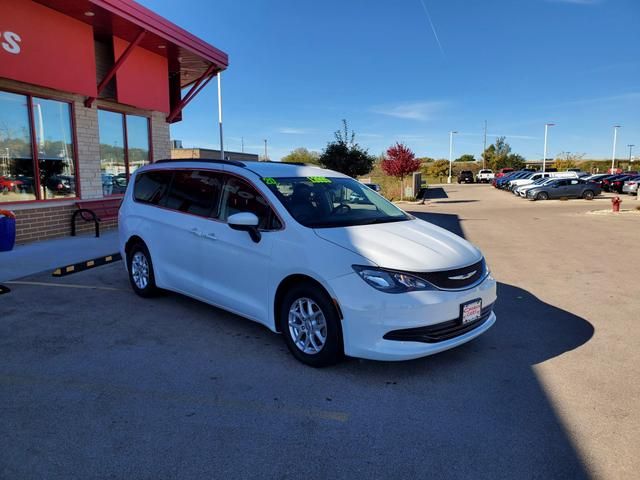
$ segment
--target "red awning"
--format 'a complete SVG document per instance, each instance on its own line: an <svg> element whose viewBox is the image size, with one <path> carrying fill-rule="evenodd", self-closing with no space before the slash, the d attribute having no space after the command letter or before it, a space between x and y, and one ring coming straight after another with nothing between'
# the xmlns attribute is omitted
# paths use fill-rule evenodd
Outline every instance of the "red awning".
<svg viewBox="0 0 640 480"><path fill-rule="evenodd" d="M141 31L147 32L137 46L166 57L168 61L170 75L179 75L181 88L192 85L208 71L213 73L226 69L228 65L228 55L132 0L34 0L39 3L92 26L97 37L119 37L129 42L133 42Z"/></svg>

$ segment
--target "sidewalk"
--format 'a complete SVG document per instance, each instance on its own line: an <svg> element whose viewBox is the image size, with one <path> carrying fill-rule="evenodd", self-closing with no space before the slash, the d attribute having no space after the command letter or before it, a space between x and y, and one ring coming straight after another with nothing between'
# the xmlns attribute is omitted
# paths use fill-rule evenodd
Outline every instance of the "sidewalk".
<svg viewBox="0 0 640 480"><path fill-rule="evenodd" d="M92 234L73 237L66 237L16 246L11 252L0 252L0 282L19 278L46 270L52 270L58 267L79 262L101 256L118 252L118 230L106 230L98 239Z"/></svg>

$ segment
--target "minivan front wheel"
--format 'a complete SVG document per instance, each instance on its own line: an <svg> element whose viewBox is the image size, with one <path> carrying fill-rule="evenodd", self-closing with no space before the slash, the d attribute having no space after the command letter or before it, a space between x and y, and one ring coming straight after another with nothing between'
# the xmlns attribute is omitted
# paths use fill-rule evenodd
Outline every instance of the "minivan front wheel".
<svg viewBox="0 0 640 480"><path fill-rule="evenodd" d="M155 280L151 258L147 248L144 244L137 243L132 247L127 256L129 277L131 285L135 293L142 297L148 298L154 296L158 291Z"/></svg>
<svg viewBox="0 0 640 480"><path fill-rule="evenodd" d="M341 360L343 356L343 347L340 321L335 307L326 294L318 292L318 288L305 285L294 286L284 297L280 310L279 326L290 352L300 361L313 367L322 367L334 364Z"/></svg>

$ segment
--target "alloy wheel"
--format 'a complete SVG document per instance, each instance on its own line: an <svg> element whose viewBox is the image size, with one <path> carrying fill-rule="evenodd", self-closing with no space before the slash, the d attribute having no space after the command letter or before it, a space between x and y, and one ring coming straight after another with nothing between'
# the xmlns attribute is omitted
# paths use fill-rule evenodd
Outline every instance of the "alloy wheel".
<svg viewBox="0 0 640 480"><path fill-rule="evenodd" d="M144 290L149 283L149 264L147 259L144 253L138 250L133 256L131 264L131 273L133 280L135 284L140 290Z"/></svg>
<svg viewBox="0 0 640 480"><path fill-rule="evenodd" d="M316 302L308 298L304 297L298 299L293 302L289 310L288 319L288 327L291 338L296 347L305 354L313 355L319 353L325 345L327 338L327 323L323 312Z"/></svg>

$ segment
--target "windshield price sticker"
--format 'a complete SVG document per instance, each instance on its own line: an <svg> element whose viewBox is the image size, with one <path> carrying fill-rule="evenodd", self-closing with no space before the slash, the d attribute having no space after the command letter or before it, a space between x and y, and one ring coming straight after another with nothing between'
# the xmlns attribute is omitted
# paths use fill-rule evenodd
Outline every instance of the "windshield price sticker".
<svg viewBox="0 0 640 480"><path fill-rule="evenodd" d="M266 177L262 179L265 184L270 185L278 185L277 181L273 178L271 177Z"/></svg>
<svg viewBox="0 0 640 480"><path fill-rule="evenodd" d="M332 183L331 180L325 177L315 176L311 177L307 177L311 183Z"/></svg>

